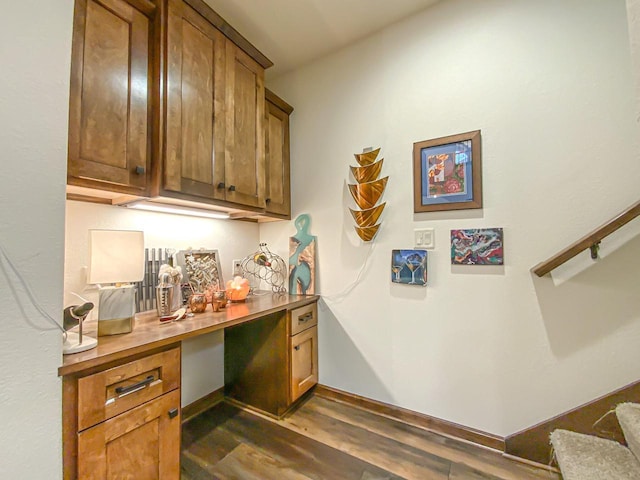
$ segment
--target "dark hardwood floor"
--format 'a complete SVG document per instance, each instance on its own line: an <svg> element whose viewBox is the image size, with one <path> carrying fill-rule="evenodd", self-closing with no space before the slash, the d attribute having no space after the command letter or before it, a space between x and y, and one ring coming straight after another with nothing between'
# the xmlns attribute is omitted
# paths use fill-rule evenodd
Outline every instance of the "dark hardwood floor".
<svg viewBox="0 0 640 480"><path fill-rule="evenodd" d="M313 395L283 420L276 421L224 403L219 404L183 425L182 452L182 480L203 480L208 479L231 480L306 480L310 479L347 480L386 480L405 479L430 480L559 480L558 474L504 458L499 452L446 437L332 400Z"/></svg>

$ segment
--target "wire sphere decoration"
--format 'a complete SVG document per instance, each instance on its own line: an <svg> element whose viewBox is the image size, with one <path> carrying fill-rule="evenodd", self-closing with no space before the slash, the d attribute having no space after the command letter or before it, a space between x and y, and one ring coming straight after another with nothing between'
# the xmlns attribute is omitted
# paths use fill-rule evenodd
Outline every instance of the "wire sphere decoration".
<svg viewBox="0 0 640 480"><path fill-rule="evenodd" d="M287 290L285 286L288 271L286 264L282 258L269 250L266 243L260 243L257 251L249 255L242 260L241 265L242 271L245 278L252 277L266 283L274 293L286 293Z"/></svg>

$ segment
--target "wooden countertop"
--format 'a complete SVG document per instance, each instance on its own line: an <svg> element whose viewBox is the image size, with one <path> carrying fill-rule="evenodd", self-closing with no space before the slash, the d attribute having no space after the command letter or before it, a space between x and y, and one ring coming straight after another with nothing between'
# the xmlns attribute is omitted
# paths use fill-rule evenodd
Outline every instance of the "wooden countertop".
<svg viewBox="0 0 640 480"><path fill-rule="evenodd" d="M219 312L213 312L210 306L206 312L186 318L180 321L161 324L155 310L136 314L136 320L132 333L98 337L98 346L92 350L64 356L62 365L58 370L58 376L69 375L110 362L179 342L186 339L208 333L253 320L278 311L294 309L319 300L319 295L295 295L267 293L248 297L246 302L231 304ZM96 320L84 323L84 333L95 338L97 326Z"/></svg>

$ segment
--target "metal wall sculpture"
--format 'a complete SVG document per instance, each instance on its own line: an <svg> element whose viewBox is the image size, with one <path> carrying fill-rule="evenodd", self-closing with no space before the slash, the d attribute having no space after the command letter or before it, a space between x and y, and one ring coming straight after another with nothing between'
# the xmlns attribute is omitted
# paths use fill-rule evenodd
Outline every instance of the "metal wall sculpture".
<svg viewBox="0 0 640 480"><path fill-rule="evenodd" d="M357 224L354 228L362 240L366 242L371 241L375 236L381 224L377 222L387 202L377 204L384 192L389 177L378 178L381 172L384 158L376 161L380 148L374 150L360 154L354 154L359 166L350 166L351 171L357 183L348 185L351 194L360 210L349 209Z"/></svg>

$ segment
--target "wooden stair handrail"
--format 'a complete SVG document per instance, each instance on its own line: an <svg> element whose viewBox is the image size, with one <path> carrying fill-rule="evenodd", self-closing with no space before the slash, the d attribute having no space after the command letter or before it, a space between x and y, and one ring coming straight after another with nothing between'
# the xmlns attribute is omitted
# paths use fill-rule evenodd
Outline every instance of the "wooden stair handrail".
<svg viewBox="0 0 640 480"><path fill-rule="evenodd" d="M586 249L592 249L592 257L602 239L614 232L632 220L640 215L640 200L627 209L593 231L548 259L535 266L530 270L540 278Z"/></svg>

